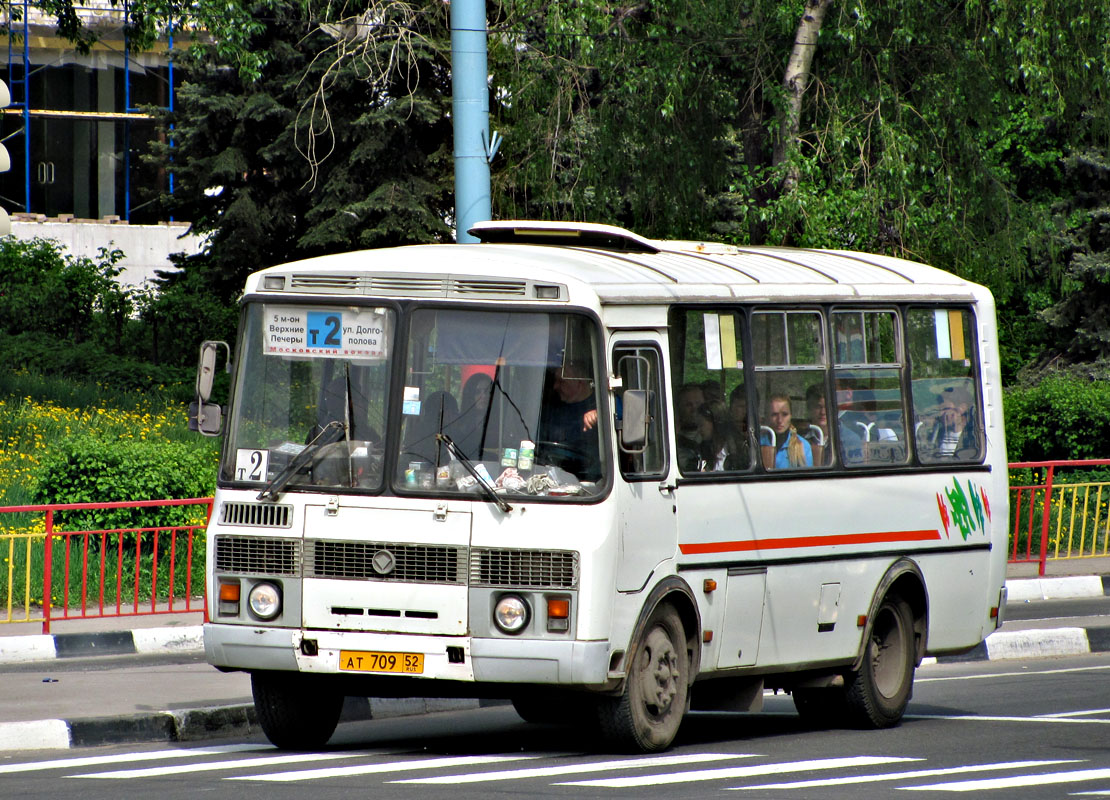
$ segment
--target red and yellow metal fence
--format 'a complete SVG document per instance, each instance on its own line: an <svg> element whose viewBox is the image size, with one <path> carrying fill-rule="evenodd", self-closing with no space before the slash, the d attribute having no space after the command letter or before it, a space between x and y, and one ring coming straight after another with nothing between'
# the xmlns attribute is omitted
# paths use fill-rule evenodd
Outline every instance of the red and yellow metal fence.
<svg viewBox="0 0 1110 800"><path fill-rule="evenodd" d="M4 561L0 576L0 602L4 603L0 623L41 622L43 633L50 633L51 621L193 612L206 615L204 534L212 507L212 498L56 504L0 507L0 554Z"/></svg>
<svg viewBox="0 0 1110 800"><path fill-rule="evenodd" d="M43 632L49 634L51 621L191 612L206 616L204 534L212 509L212 498L84 503L0 507L0 623L41 623ZM1092 474L1110 466L1110 459L1100 460L1024 462L1010 463L1010 540L1008 558L1010 563L1037 563L1042 576L1048 560L1110 556L1110 480L1091 479Z"/></svg>
<svg viewBox="0 0 1110 800"><path fill-rule="evenodd" d="M1048 560L1102 557L1110 555L1110 480L1092 479L1092 474L1104 473L1110 478L1110 460L1093 459L1068 461L1017 462L1010 464L1010 547L1008 557L1009 563L1037 563L1040 575L1044 576Z"/></svg>

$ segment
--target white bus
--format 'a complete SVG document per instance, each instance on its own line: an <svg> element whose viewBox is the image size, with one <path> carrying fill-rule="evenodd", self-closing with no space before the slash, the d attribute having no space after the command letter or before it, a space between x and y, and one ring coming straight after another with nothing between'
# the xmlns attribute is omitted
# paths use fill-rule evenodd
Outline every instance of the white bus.
<svg viewBox="0 0 1110 800"><path fill-rule="evenodd" d="M767 689L789 691L800 714L844 724L883 728L900 722L922 657L969 650L1000 625L1004 602L1007 478L994 303L988 291L938 269L890 257L850 252L649 240L608 225L489 221L473 228L481 244L410 246L323 257L264 269L247 279L227 409L210 401L218 343L203 344L193 427L224 436L215 505L207 537L209 618L203 630L207 659L220 669L250 671L260 725L274 745L296 749L323 745L334 731L345 697L507 697L527 721L563 720L599 730L614 747L654 752L669 747L689 709L758 710Z"/></svg>

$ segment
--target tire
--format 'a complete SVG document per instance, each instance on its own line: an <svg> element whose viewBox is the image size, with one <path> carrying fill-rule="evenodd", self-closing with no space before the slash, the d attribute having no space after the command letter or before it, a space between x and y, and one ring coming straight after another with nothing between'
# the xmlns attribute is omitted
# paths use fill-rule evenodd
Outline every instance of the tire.
<svg viewBox="0 0 1110 800"><path fill-rule="evenodd" d="M600 699L597 705L598 720L601 733L610 745L639 752L659 752L669 747L677 734L688 706L691 663L684 627L675 609L669 605L660 605L652 614L634 646L622 692L618 697Z"/></svg>
<svg viewBox="0 0 1110 800"><path fill-rule="evenodd" d="M267 738L278 748L292 750L312 750L324 746L336 728L343 706L344 695L322 688L298 673L254 672L252 676L252 692L258 720Z"/></svg>
<svg viewBox="0 0 1110 800"><path fill-rule="evenodd" d="M885 728L897 725L901 720L911 695L916 663L916 649L913 614L908 602L897 596L887 596L873 617L860 670L846 676L844 696L850 721L862 727Z"/></svg>

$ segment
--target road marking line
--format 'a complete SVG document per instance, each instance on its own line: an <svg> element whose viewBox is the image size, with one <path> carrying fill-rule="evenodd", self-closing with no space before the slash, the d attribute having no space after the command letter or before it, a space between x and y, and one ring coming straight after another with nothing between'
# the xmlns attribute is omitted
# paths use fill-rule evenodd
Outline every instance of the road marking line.
<svg viewBox="0 0 1110 800"><path fill-rule="evenodd" d="M1110 708L1105 709L1096 709L1080 711L1064 712L1049 714L1035 715L1041 718L1062 718L1094 715L1099 714L1110 713Z"/></svg>
<svg viewBox="0 0 1110 800"><path fill-rule="evenodd" d="M1049 785L1110 778L1110 768L1091 769L1022 776L1014 776L1001 778L942 783L920 786L896 787L900 790L921 791L943 791L962 792Z"/></svg>
<svg viewBox="0 0 1110 800"><path fill-rule="evenodd" d="M542 756L471 756L467 757L447 757L356 766L282 772L253 776L234 776L226 780L250 780L276 782L285 782L311 780L336 777L345 777L403 771L429 769L445 768L536 759Z"/></svg>
<svg viewBox="0 0 1110 800"><path fill-rule="evenodd" d="M191 764L178 764L169 766L73 775L66 777L79 778L116 779L130 779L210 771L217 771L241 768L248 768L291 763L299 763L343 759L375 754L364 751L351 752L327 753L294 754Z"/></svg>
<svg viewBox="0 0 1110 800"><path fill-rule="evenodd" d="M812 770L820 770L903 762L924 761L919 758L858 756L852 757L820 759L781 763L774 763L748 767L735 767L653 775L560 783L553 785L621 788L662 785L701 781L751 777L763 775Z"/></svg>
<svg viewBox="0 0 1110 800"><path fill-rule="evenodd" d="M728 760L755 757L755 754L690 754L684 755L639 758L534 768L431 777L427 778L399 780L389 782L400 784L457 784L532 778L613 770L675 766L686 764Z"/></svg>
<svg viewBox="0 0 1110 800"><path fill-rule="evenodd" d="M149 752L138 752L98 756L80 757L0 765L0 774L31 772L42 770L92 766L117 763L136 762L215 755L249 751L272 751L273 748L252 744L250 745L233 745L192 749L173 749Z"/></svg>
<svg viewBox="0 0 1110 800"><path fill-rule="evenodd" d="M915 677L914 684L935 682L988 679L994 679L1006 677L1023 677L1062 674L1082 672L1110 670L1110 665L1097 665L1088 667L1066 668L1049 670L1006 672L995 672L971 675L936 677Z"/></svg>
<svg viewBox="0 0 1110 800"><path fill-rule="evenodd" d="M968 715L935 715L919 714L911 715L907 714L903 719L932 720L952 720L975 721L1010 722L1056 723L1069 724L1099 724L1110 725L1110 719L1083 719L1067 717L1042 717L1032 716L1028 717L1012 716Z"/></svg>
<svg viewBox="0 0 1110 800"><path fill-rule="evenodd" d="M1083 760L1053 760L1051 761L1018 761L945 768L845 777L736 787L730 787L730 790L794 789L846 785L957 774L1075 763L1079 763Z"/></svg>

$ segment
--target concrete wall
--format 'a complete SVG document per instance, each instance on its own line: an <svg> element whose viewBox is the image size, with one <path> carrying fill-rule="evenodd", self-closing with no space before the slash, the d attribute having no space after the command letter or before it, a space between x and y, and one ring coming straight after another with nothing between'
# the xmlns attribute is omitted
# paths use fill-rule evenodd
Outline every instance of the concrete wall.
<svg viewBox="0 0 1110 800"><path fill-rule="evenodd" d="M75 220L60 218L38 218L30 220L17 215L12 218L12 234L18 239L45 238L56 240L73 256L96 258L99 247L122 250L126 257L118 264L124 269L117 281L123 285L140 286L155 276L155 271L173 268L167 257L172 253L196 254L201 248L204 240L188 233L188 223L163 223L152 225L133 225L107 220Z"/></svg>

